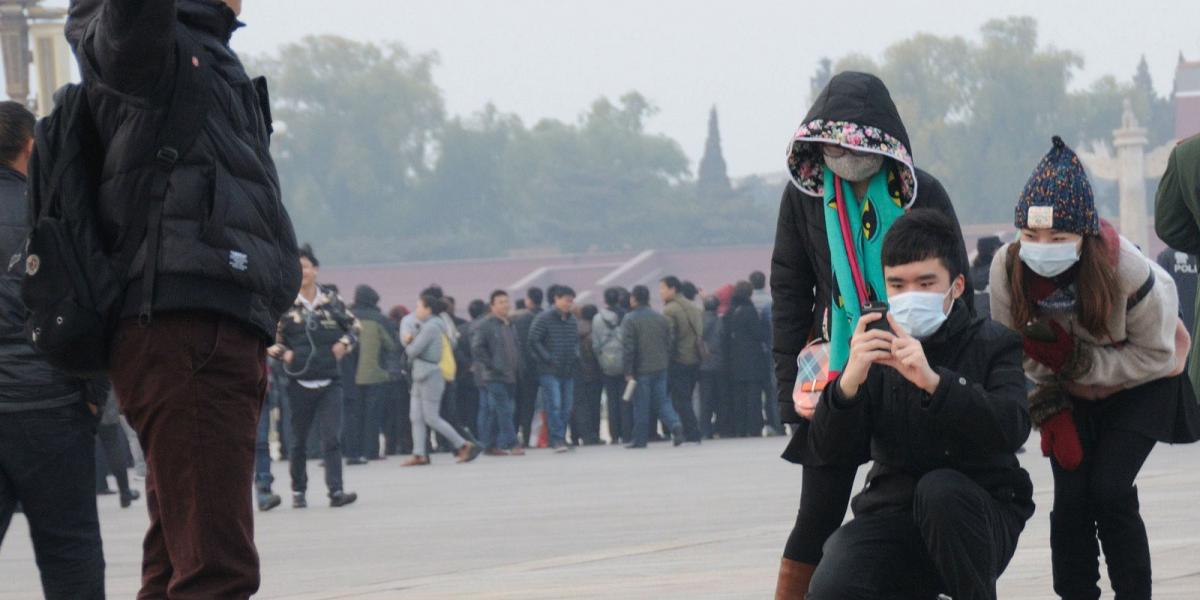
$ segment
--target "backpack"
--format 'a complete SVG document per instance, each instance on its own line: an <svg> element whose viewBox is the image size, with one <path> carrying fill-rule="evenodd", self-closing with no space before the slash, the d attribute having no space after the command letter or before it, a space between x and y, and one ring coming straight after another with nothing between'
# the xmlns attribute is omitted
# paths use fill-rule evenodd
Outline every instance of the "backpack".
<svg viewBox="0 0 1200 600"><path fill-rule="evenodd" d="M441 333L442 347L440 359L438 363L443 379L447 382L451 382L455 381L457 374L457 364L449 338L445 333Z"/></svg>
<svg viewBox="0 0 1200 600"><path fill-rule="evenodd" d="M21 298L28 311L25 328L26 337L51 365L70 374L89 375L104 372L108 368L111 338L117 326L134 256L145 238L146 255L139 318L144 323L150 322L163 206L172 170L198 138L207 113L209 96L202 80L207 74L207 55L183 25L177 25L177 57L176 76L166 119L156 138L155 147L146 151L146 161L155 165L144 210L128 210L134 217L112 248L105 241L100 226L98 207L104 149L88 100L89 80L97 80L86 59L80 61L86 83L66 85L55 94L59 102L51 114L36 125L34 150L29 165L29 197L32 226L24 248L25 273L21 286Z"/></svg>
<svg viewBox="0 0 1200 600"><path fill-rule="evenodd" d="M600 343L600 352L596 357L603 373L609 377L621 376L624 372L624 359L620 331L620 320L614 325L601 315L601 320L608 328L608 332Z"/></svg>

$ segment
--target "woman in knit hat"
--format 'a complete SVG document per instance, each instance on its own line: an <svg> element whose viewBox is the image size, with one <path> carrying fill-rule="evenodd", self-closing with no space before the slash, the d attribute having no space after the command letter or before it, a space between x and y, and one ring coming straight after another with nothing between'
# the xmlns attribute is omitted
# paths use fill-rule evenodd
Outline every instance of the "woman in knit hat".
<svg viewBox="0 0 1200 600"><path fill-rule="evenodd" d="M1017 204L1015 218L1020 238L998 251L990 273L992 318L1023 334L1026 373L1036 386L1030 397L1030 414L1041 433L1042 453L1050 458L1056 487L1050 522L1054 591L1067 599L1099 599L1099 551L1103 548L1112 587L1121 598L1151 598L1150 550L1133 482L1156 442L1195 442L1200 425L1193 393L1182 374L1189 340L1179 319L1176 289L1171 277L1097 216L1090 183L1077 155L1057 137L1031 177Z"/></svg>

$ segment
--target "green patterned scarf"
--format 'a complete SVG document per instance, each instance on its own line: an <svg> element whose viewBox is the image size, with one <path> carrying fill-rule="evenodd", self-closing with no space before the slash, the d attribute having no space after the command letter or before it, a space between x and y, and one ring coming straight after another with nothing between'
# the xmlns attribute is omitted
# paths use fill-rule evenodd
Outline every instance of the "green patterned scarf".
<svg viewBox="0 0 1200 600"><path fill-rule="evenodd" d="M850 183L843 181L843 198L845 202L853 246L857 255L860 271L870 294L878 301L886 301L881 252L883 237L897 218L904 214L903 204L898 196L894 197L889 192L888 180L891 169L886 166L871 179L864 202L856 198ZM831 304L830 353L829 369L831 378L842 371L849 357L850 340L861 313L861 306L873 298L860 299L843 240L843 234L838 214L835 191L835 176L828 167L823 167L824 185L825 220L833 273L837 284Z"/></svg>

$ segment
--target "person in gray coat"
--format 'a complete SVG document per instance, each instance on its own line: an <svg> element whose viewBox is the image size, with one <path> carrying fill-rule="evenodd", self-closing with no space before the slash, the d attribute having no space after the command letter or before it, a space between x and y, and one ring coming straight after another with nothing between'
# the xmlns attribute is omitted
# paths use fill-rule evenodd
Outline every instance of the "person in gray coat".
<svg viewBox="0 0 1200 600"><path fill-rule="evenodd" d="M414 312L416 334L408 333L405 340L406 350L411 362L413 384L411 393L410 416L414 445L414 455L402 465L406 467L429 465L430 461L427 451L427 426L444 436L457 448L457 462L462 463L473 461L482 452L479 447L467 441L446 421L440 415L440 408L447 380L440 366L443 349L448 337L445 321L441 316L446 310L445 302L431 294L421 296Z"/></svg>

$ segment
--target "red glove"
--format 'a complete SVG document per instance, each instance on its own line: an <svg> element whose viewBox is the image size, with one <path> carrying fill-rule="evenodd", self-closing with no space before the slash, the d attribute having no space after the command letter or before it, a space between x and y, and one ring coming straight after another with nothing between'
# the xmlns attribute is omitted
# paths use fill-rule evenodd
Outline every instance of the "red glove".
<svg viewBox="0 0 1200 600"><path fill-rule="evenodd" d="M1069 362L1074 349L1074 342L1071 337L1063 327L1053 320L1048 320L1044 322L1054 335L1053 341L1045 341L1032 338L1027 334L1023 336L1023 347L1026 355L1057 373L1061 372L1064 366Z"/></svg>
<svg viewBox="0 0 1200 600"><path fill-rule="evenodd" d="M1043 455L1047 457L1052 456L1062 468L1068 471L1074 471L1080 464L1083 457L1083 452L1077 429L1074 422L1072 410L1062 410L1041 424L1041 447Z"/></svg>

